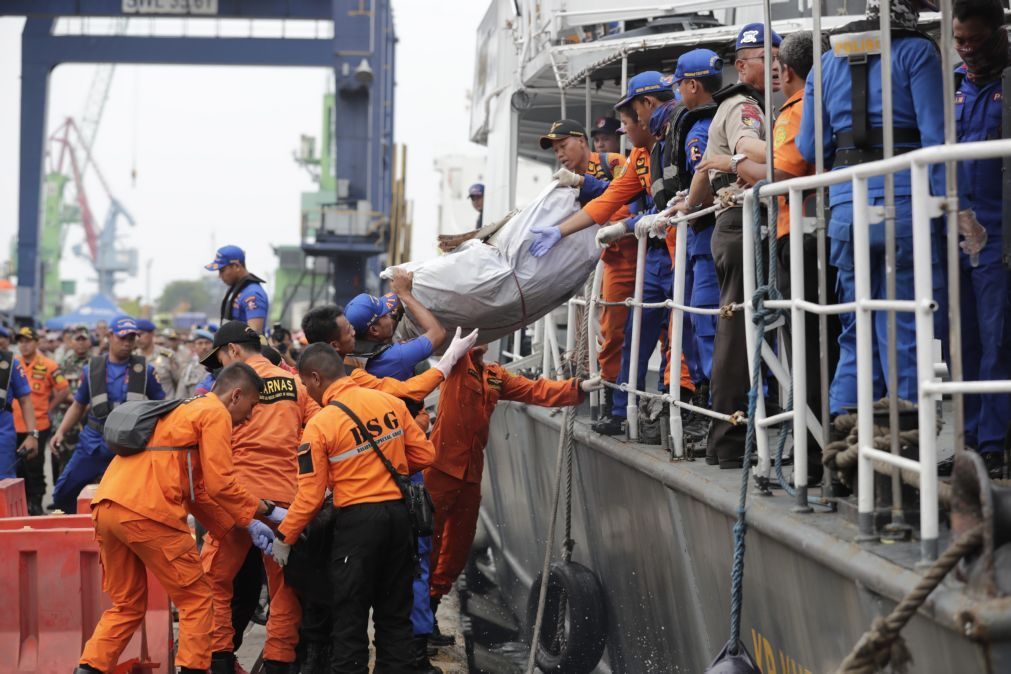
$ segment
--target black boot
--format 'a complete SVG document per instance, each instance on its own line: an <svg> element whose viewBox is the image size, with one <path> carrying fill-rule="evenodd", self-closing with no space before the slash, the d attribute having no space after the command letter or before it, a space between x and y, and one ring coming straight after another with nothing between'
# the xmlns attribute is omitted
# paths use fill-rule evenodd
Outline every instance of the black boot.
<svg viewBox="0 0 1011 674"><path fill-rule="evenodd" d="M184 667L179 667L179 674L207 674L208 670L192 668Z"/></svg>
<svg viewBox="0 0 1011 674"><path fill-rule="evenodd" d="M89 665L81 663L74 669L74 674L102 674L101 671Z"/></svg>
<svg viewBox="0 0 1011 674"><path fill-rule="evenodd" d="M416 636L412 641L412 651L413 659L411 671L418 672L425 674L442 674L442 670L431 663L427 652L427 642L428 640L426 636Z"/></svg>
<svg viewBox="0 0 1011 674"><path fill-rule="evenodd" d="M455 644L455 637L452 635L446 635L440 632L437 616L437 611L441 598L437 597L431 597L430 602L431 609L433 616L433 630L431 634L428 638L428 642L430 646L439 647L451 646Z"/></svg>
<svg viewBox="0 0 1011 674"><path fill-rule="evenodd" d="M608 387L604 387L604 395L603 408L601 411L601 417L592 424L592 430L600 434L612 436L621 434L624 430L624 419L613 417L613 396L614 390Z"/></svg>
<svg viewBox="0 0 1011 674"><path fill-rule="evenodd" d="M235 670L235 655L231 652L216 652L212 654L210 674L234 674Z"/></svg>
<svg viewBox="0 0 1011 674"><path fill-rule="evenodd" d="M45 514L42 504L42 495L34 496L28 499L28 512L30 516L40 516Z"/></svg>
<svg viewBox="0 0 1011 674"><path fill-rule="evenodd" d="M301 664L300 674L329 674L330 669L329 660L330 651L328 642L307 642L305 650L305 654Z"/></svg>
<svg viewBox="0 0 1011 674"><path fill-rule="evenodd" d="M273 660L263 660L264 669L263 670L264 674L290 674L291 670L291 663L287 663Z"/></svg>

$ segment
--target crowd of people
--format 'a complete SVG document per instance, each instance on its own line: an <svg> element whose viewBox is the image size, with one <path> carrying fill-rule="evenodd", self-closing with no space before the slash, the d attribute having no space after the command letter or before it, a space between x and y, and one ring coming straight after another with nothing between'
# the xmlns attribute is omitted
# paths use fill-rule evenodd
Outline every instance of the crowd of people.
<svg viewBox="0 0 1011 674"><path fill-rule="evenodd" d="M476 530L485 444L493 411L501 399L546 406L576 405L604 385L605 413L593 430L615 436L625 428L632 317L623 300L633 295L638 239L647 239L643 301L658 304L671 297L675 239L669 218L719 204L717 212L692 219L686 250L686 304L711 310L744 303L741 191L767 177L767 143L772 143L775 180L813 174L817 143L832 170L882 157L880 55L845 37L878 29L878 3L870 0L866 19L836 30L841 48L823 56L823 139L814 138L811 32L795 32L783 39L760 24L744 25L734 43L736 83L725 83L722 57L700 48L682 54L672 75L648 70L632 77L611 118L600 119L590 134L575 120L558 120L539 141L563 165L554 176L562 188L578 188L582 209L557 226L535 228L530 255L546 256L562 237L595 225L604 264L599 379L527 379L486 360L476 333L450 335L414 293L411 273L395 271L387 294L312 308L296 327L268 326L269 300L261 279L248 271L242 248L225 245L208 266L227 286L218 323L180 333L131 316L42 334L31 326L0 330L0 390L8 402L0 413L0 477L23 476L32 515L44 513L46 449L50 455L54 509L74 514L82 487L98 482L91 506L111 608L103 614L81 656L77 673L110 672L144 616L148 571L160 581L180 613L177 661L183 672L235 673L236 653L265 581L270 601L263 655L265 672L365 672L369 662L367 623L372 616L377 671L438 672L428 658L454 640L438 628L438 606L465 565ZM942 77L956 76L955 108L959 141L1001 137L1001 74L1009 62L1003 10L998 0L957 0L954 10L954 42L964 62L954 74L942 73L937 45L917 28L918 0L892 0L891 7L896 154L943 141ZM1000 163L972 159L959 164L963 355L966 379L1011 379L1008 274L1001 261ZM671 389L671 361L681 398L726 414L746 409L749 383L742 312L698 314L686 320L683 354L671 355L666 341L671 313L662 307L643 310L637 389L644 389L648 359L658 346L665 357L660 389ZM848 182L829 189L830 290L835 301L853 301L854 290L852 233L854 209L884 204L883 180L870 180L868 204L856 204ZM871 226L873 297L884 298L886 273L895 273L898 298L912 297L911 197L908 172L895 175L896 269L885 268L883 225ZM1007 394L968 397L965 436L992 469L1000 469L1011 410ZM106 421L123 403L166 400L145 451L117 455L103 434ZM888 363L883 317L875 324L875 394L884 395L888 367L896 367L899 398L916 400L915 343L912 317L897 316L898 363ZM833 320L831 415L847 413L856 403L854 318L844 313ZM720 469L742 466L744 427L697 416L684 429ZM817 236L806 223L791 223L787 201L781 199L775 226L781 269L789 269L787 236L803 236L805 253L814 258ZM936 225L936 299L944 298L943 230ZM763 108L767 87L786 95L776 117ZM817 265L808 263L804 297L817 301ZM406 312L419 336L402 342L393 336ZM812 344L818 340L817 320L796 328ZM484 185L468 190L476 210L483 211ZM434 419L424 400L438 388L441 397ZM932 172L932 193L943 195L944 174ZM808 348L808 372L818 372L818 349ZM821 407L819 387L810 386L807 404ZM765 42L772 49L771 81L766 79ZM780 289L789 297L790 276L780 274ZM197 541L189 530L190 515L201 525ZM820 461L812 459L810 481L819 479ZM632 147L628 157L619 150L622 133ZM435 515L425 518L426 491Z"/></svg>
<svg viewBox="0 0 1011 674"><path fill-rule="evenodd" d="M725 415L746 412L750 379L743 312L729 309L744 304L743 226L742 192L768 177L767 144L772 143L774 181L815 174L816 145L823 147L826 169L835 170L883 158L881 63L879 42L871 38L880 27L880 2L869 1L866 18L838 28L822 51L822 138L815 137L812 33L801 31L782 38L758 22L741 27L734 46L736 82L725 82L723 57L709 49L695 49L680 56L672 76L649 70L630 78L626 95L614 106L631 149L627 158L594 150L583 126L572 120L557 120L539 142L564 166L554 176L561 186L578 188L582 209L556 227L534 228L533 256L546 256L561 238L596 224L604 265L602 300L617 303L633 295L637 238L648 238L642 301L655 304L671 299L676 232L671 217L702 212L689 223L686 257L686 304L712 313L690 315L685 324L680 383L681 399ZM944 142L944 107L953 105L959 142L1001 138L1003 105L1001 74L1010 62L1003 8L997 0L959 0L954 3L953 39L962 63L955 73L942 73L938 44L918 27L920 0L890 2L895 155ZM958 165L962 356L966 380L1011 379L1009 273L1002 260L1001 160L969 160ZM868 181L869 203L855 205L850 181L828 189L828 302L853 302L855 295L852 228L855 208L870 208L871 280L873 299L885 299L887 274L894 273L897 299L913 298L912 205L909 171L894 175L895 270L886 269L883 176ZM1000 474L1011 415L1011 398L1004 393L966 397L966 443L981 454L992 474ZM888 363L886 313L875 314L874 395L885 396L888 367L896 368L898 398L917 401L915 321L911 313L896 314L896 363ZM828 409L832 418L852 412L856 405L856 339L853 313L830 317ZM815 199L805 193L803 223L792 223L787 199L779 198L776 222L768 228L778 238L779 288L785 298L790 296L788 236L803 236L805 256L804 300L818 302L817 236L812 225ZM704 450L707 462L731 469L742 466L745 426L693 414L685 427L685 441ZM601 319L600 371L604 379L619 386L629 381L631 321L627 306L606 304ZM670 388L669 310L644 308L636 389L644 390L647 363L656 347L664 350L663 392ZM936 331L947 350L945 232L939 217L931 227ZM808 406L817 413L821 409L818 319L812 315L793 331L808 341ZM625 430L626 392L607 387L604 416L593 428L613 436ZM945 196L944 166L934 166L929 176L932 195ZM764 109L767 88L786 96L776 115ZM821 457L811 457L809 484L822 480ZM943 77L955 78L955 100L943 100ZM767 77L764 48L769 41L773 60Z"/></svg>

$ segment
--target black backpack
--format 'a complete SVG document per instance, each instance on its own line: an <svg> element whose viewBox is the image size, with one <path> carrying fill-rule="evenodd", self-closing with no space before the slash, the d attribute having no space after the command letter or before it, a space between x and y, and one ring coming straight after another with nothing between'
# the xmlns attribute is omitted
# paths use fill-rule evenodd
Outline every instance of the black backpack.
<svg viewBox="0 0 1011 674"><path fill-rule="evenodd" d="M147 447L158 420L182 404L186 400L175 399L173 400L150 400L126 402L115 407L109 414L105 421L103 436L110 450L118 456L131 456L147 449L158 450L193 449L193 447Z"/></svg>

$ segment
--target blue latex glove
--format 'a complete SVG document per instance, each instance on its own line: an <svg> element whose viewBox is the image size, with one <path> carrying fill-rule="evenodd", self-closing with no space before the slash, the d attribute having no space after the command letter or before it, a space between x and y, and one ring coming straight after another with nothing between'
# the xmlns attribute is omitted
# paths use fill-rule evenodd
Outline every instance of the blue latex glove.
<svg viewBox="0 0 1011 674"><path fill-rule="evenodd" d="M276 505L272 512L268 515L265 515L267 519L274 524L279 524L282 522L288 511L287 509Z"/></svg>
<svg viewBox="0 0 1011 674"><path fill-rule="evenodd" d="M275 537L274 533L269 526L258 520L254 520L246 527L251 537L253 544L265 554L272 554L272 543Z"/></svg>
<svg viewBox="0 0 1011 674"><path fill-rule="evenodd" d="M530 252L535 257L541 257L551 250L557 244L561 237L561 232L557 227L552 226L548 227L533 227L529 230L538 236L531 245Z"/></svg>

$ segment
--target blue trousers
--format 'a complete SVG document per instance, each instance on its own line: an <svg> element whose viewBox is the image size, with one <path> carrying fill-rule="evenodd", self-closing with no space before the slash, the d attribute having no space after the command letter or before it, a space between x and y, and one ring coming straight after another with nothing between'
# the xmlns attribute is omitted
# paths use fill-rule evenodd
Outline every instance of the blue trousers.
<svg viewBox="0 0 1011 674"><path fill-rule="evenodd" d="M1011 274L999 260L972 268L966 255L961 255L960 291L961 303L963 371L966 381L1011 379ZM983 453L1001 451L1011 418L1011 394L990 394L986 395L969 395L964 397L966 443Z"/></svg>
<svg viewBox="0 0 1011 674"><path fill-rule="evenodd" d="M414 636L430 635L434 628L434 617L431 609L430 598L430 564L432 545L431 537L418 537L419 572L413 581L413 603L411 613L411 620ZM422 473L418 472L411 476L411 481L416 484L424 483Z"/></svg>
<svg viewBox="0 0 1011 674"><path fill-rule="evenodd" d="M837 269L836 299L841 303L855 301L855 280L852 238L853 206L852 201L832 206L830 228L830 264ZM831 415L846 413L857 405L856 331L855 314L840 314L839 361L830 388L829 397ZM913 247L911 234L912 206L908 198L896 197L896 299L912 299L914 295ZM896 316L896 344L899 398L915 402L917 395L915 318L910 312L898 312ZM888 369L887 338L887 313L875 311L873 326L874 351L873 372L875 401L885 395ZM871 294L874 299L886 299L886 279L884 222L870 226L870 252ZM934 236L932 263L934 278L934 297L943 308L944 271L939 253L941 247ZM942 309L935 314L935 337L944 339L943 331ZM871 199L874 205L883 205L884 198Z"/></svg>
<svg viewBox="0 0 1011 674"><path fill-rule="evenodd" d="M691 283L686 285L686 304L696 308L719 308L719 288L712 254L694 254L689 259L689 270L691 277ZM703 315L691 314L692 346L697 359L697 372L691 365L693 382L697 383L704 379L711 379L717 317L713 315Z"/></svg>
<svg viewBox="0 0 1011 674"><path fill-rule="evenodd" d="M61 474L54 488L53 496L56 507L68 514L76 514L77 497L85 486L99 481L114 456L108 449L101 434L86 425L81 433L78 443L73 455Z"/></svg>
<svg viewBox="0 0 1011 674"><path fill-rule="evenodd" d="M4 429L0 430L0 479L7 478L17 478L17 473L16 467L17 461L16 449L17 451L16 433L11 420ZM10 417L11 411L5 410L0 413Z"/></svg>
<svg viewBox="0 0 1011 674"><path fill-rule="evenodd" d="M672 297L672 282L671 257L665 248L648 248L644 276L643 302L660 302ZM642 316L636 389L640 390L644 389L649 360L663 332L669 326L669 310L660 308L643 309ZM628 382L631 357L631 343L633 311L629 311L625 327L625 339L622 350L622 361L618 384ZM616 418L626 418L627 392L619 390L614 390L612 416ZM680 380L680 366L672 369L672 379ZM660 387L663 386L663 367L661 367Z"/></svg>

